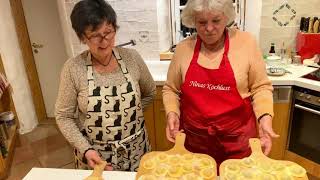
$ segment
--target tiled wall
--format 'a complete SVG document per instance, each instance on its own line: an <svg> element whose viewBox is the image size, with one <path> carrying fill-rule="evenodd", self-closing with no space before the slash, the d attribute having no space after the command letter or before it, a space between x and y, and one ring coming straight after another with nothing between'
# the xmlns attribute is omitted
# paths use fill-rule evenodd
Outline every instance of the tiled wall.
<svg viewBox="0 0 320 180"><path fill-rule="evenodd" d="M296 35L299 30L300 23L300 19L303 15L304 17L315 16L320 17L320 0L262 0L262 4L261 21L259 42L263 52L268 53L270 46L272 42L276 44L276 50L278 51L284 41L286 47L291 46L295 51L295 41Z"/></svg>
<svg viewBox="0 0 320 180"><path fill-rule="evenodd" d="M116 44L126 43L132 39L137 41L137 46L131 47L137 49L144 59L159 59L159 52L169 49L170 45L170 34L169 11L168 5L170 0L107 0L115 10L117 14L120 27L119 31L117 33ZM70 39L70 44L72 51L72 55L76 55L87 47L81 44L71 28L69 17L74 5L79 0L64 0L64 8L66 17L68 24L66 25L69 29L66 38Z"/></svg>

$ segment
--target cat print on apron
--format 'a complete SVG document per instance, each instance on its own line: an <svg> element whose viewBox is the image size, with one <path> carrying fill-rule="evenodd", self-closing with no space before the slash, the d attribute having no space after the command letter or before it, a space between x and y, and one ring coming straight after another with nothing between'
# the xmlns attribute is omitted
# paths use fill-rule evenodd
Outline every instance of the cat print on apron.
<svg viewBox="0 0 320 180"><path fill-rule="evenodd" d="M126 80L125 83L115 86L96 86L94 80L92 64L90 52L88 55L87 62L87 74L89 91L88 95L87 118L84 123L84 128L82 132L94 149L101 155L102 159L112 164L114 170L123 171L137 171L140 161L140 160L145 153L151 150L145 126L141 101L140 89L137 88L122 59L119 53L114 48L113 53ZM83 169L90 169L86 163L86 159L79 151L75 149L76 168Z"/></svg>

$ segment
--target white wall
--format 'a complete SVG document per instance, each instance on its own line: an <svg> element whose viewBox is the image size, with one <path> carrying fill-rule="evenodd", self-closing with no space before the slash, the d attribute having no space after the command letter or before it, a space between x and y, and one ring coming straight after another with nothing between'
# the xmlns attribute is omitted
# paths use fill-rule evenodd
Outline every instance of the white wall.
<svg viewBox="0 0 320 180"><path fill-rule="evenodd" d="M67 54L69 58L73 56L73 50L71 45L72 43L72 39L68 36L70 29L68 25L69 25L69 23L66 17L67 17L66 11L66 7L64 3L65 2L61 0L57 0L57 4L59 15L61 25L63 33L64 41L66 49Z"/></svg>
<svg viewBox="0 0 320 180"><path fill-rule="evenodd" d="M302 16L307 17L320 17L320 13L319 9L320 5L320 0L247 0L246 19L246 30L254 34L259 42L259 44L264 54L267 54L270 48L271 43L275 43L276 48L276 52L278 52L284 42L285 48L290 48L295 52L296 40L296 36L298 31L299 33L300 19ZM289 21L289 24L285 26L281 26L272 18L276 17L282 23ZM279 9L279 7L287 3L290 7L290 9L283 7L275 16L274 12ZM293 18L294 13L292 11L297 12ZM289 19L293 17L292 21Z"/></svg>
<svg viewBox="0 0 320 180"><path fill-rule="evenodd" d="M258 42L259 41L260 35L261 17L262 7L262 0L247 0L246 7L245 27L245 31L251 32L256 38Z"/></svg>
<svg viewBox="0 0 320 180"><path fill-rule="evenodd" d="M172 43L171 23L170 14L170 0L157 0L157 8L158 24L159 43L159 49L161 52L169 50L168 49Z"/></svg>
<svg viewBox="0 0 320 180"><path fill-rule="evenodd" d="M35 128L38 122L35 111L30 89L28 82L27 77L24 66L22 54L20 49L17 36L13 17L11 13L11 8L9 0L0 0L0 28L0 52L6 73L8 79L12 86L13 90L13 99L16 109L18 117L20 121L20 133L24 133L29 132Z"/></svg>
<svg viewBox="0 0 320 180"><path fill-rule="evenodd" d="M169 14L169 0L107 0L116 12L118 17L118 23L120 27L119 31L117 32L116 43L117 44L128 42L132 39L136 41L137 45L129 47L136 49L141 54L144 59L159 59L159 55L160 51L164 51L169 49L171 44ZM65 22L68 22L64 26L69 28L68 32L65 30L65 37L71 39L71 43L67 42L71 48L74 56L78 54L85 49L88 48L80 43L72 29L70 21L70 15L73 7L78 0L63 0L65 8L60 8L65 10ZM147 38L143 38L144 35Z"/></svg>

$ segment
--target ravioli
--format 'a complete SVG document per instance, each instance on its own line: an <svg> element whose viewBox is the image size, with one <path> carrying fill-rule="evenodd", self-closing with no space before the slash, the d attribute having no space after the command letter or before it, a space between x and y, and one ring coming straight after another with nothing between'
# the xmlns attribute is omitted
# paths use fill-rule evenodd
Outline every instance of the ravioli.
<svg viewBox="0 0 320 180"><path fill-rule="evenodd" d="M157 160L159 160L159 162L166 162L169 156L169 155L165 153L161 153L157 156Z"/></svg>
<svg viewBox="0 0 320 180"><path fill-rule="evenodd" d="M159 177L160 176L166 176L166 175L168 172L168 167L165 165L161 164L155 168L154 173L155 175Z"/></svg>
<svg viewBox="0 0 320 180"><path fill-rule="evenodd" d="M140 176L141 177L137 180L157 180L156 176L155 176L151 174L147 174Z"/></svg>
<svg viewBox="0 0 320 180"><path fill-rule="evenodd" d="M288 169L290 174L295 177L304 177L306 174L306 170L300 166L295 164L288 167Z"/></svg>
<svg viewBox="0 0 320 180"><path fill-rule="evenodd" d="M274 162L272 165L272 171L283 171L287 168L286 167L283 163L278 163Z"/></svg>
<svg viewBox="0 0 320 180"><path fill-rule="evenodd" d="M174 178L180 177L184 174L183 173L181 166L171 166L169 170L168 171L168 175L171 177L176 177Z"/></svg>
<svg viewBox="0 0 320 180"><path fill-rule="evenodd" d="M211 160L211 159L201 155L197 156L197 154L190 153L180 154L171 154L163 152L149 158L142 162L142 166L146 174L152 174L156 179L161 180L189 180L187 179L194 180L213 180L216 176L215 162ZM152 177L146 176L146 178L154 178Z"/></svg>
<svg viewBox="0 0 320 180"><path fill-rule="evenodd" d="M208 158L204 158L202 157L199 161L199 166L202 168L213 167L212 161Z"/></svg>
<svg viewBox="0 0 320 180"><path fill-rule="evenodd" d="M155 168L156 164L156 162L152 159L148 159L150 160L145 161L143 165L144 168L150 170Z"/></svg>
<svg viewBox="0 0 320 180"><path fill-rule="evenodd" d="M249 180L252 179L252 180L257 179L259 172L259 170L251 168L249 169L245 169L241 171L241 176Z"/></svg>
<svg viewBox="0 0 320 180"><path fill-rule="evenodd" d="M173 166L180 164L180 163L182 159L179 155L173 155L169 157L168 163Z"/></svg>
<svg viewBox="0 0 320 180"><path fill-rule="evenodd" d="M183 154L182 156L184 159L184 160L189 162L193 160L194 159L194 155L190 153L185 153L187 154Z"/></svg>
<svg viewBox="0 0 320 180"><path fill-rule="evenodd" d="M245 159L244 157L241 161L241 163L245 166L250 168L251 167L255 166L256 164L256 163L253 158L247 157Z"/></svg>
<svg viewBox="0 0 320 180"><path fill-rule="evenodd" d="M237 180L238 178L238 174L229 172L225 172L224 177L226 180Z"/></svg>
<svg viewBox="0 0 320 180"><path fill-rule="evenodd" d="M227 172L234 173L238 173L240 170L240 165L237 163L233 163L231 164L232 163L228 164L225 166L225 171Z"/></svg>
<svg viewBox="0 0 320 180"><path fill-rule="evenodd" d="M258 167L261 171L269 173L273 170L272 167L273 164L269 163L271 162L265 161L260 161L257 166L258 166Z"/></svg>
<svg viewBox="0 0 320 180"><path fill-rule="evenodd" d="M279 180L294 180L294 178L292 176L285 172L280 172L276 174L276 175L278 179Z"/></svg>
<svg viewBox="0 0 320 180"><path fill-rule="evenodd" d="M276 176L266 173L262 173L258 175L259 179L260 180L277 180Z"/></svg>
<svg viewBox="0 0 320 180"><path fill-rule="evenodd" d="M181 179L184 180L203 180L203 178L198 176L198 175L194 173L191 173L183 175Z"/></svg>
<svg viewBox="0 0 320 180"><path fill-rule="evenodd" d="M200 176L204 178L205 179L210 179L214 178L215 174L215 169L211 168L204 168L206 169L202 169L200 172Z"/></svg>

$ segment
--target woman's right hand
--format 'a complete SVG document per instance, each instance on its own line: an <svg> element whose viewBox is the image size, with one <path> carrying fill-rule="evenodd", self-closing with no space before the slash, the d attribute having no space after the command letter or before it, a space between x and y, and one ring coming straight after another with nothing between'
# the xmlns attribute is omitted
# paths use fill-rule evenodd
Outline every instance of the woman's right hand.
<svg viewBox="0 0 320 180"><path fill-rule="evenodd" d="M88 165L92 168L93 168L98 164L100 164L102 160L98 153L96 152L98 151L92 150L88 150L85 154L86 160L87 158ZM112 164L107 164L105 168L105 170L109 171L113 170L113 169L111 165Z"/></svg>
<svg viewBox="0 0 320 180"><path fill-rule="evenodd" d="M167 116L167 120L166 133L167 138L169 141L174 143L175 141L176 134L179 132L180 121L178 115L174 112L169 112Z"/></svg>

